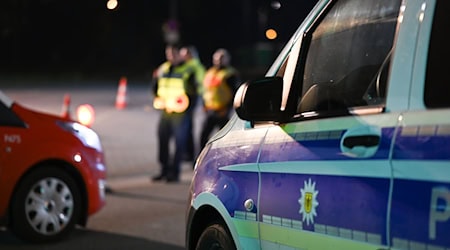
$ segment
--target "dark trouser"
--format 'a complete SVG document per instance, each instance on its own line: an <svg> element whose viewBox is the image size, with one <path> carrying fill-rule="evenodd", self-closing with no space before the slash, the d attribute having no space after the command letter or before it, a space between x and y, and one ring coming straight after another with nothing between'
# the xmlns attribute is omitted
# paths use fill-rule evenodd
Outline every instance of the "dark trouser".
<svg viewBox="0 0 450 250"><path fill-rule="evenodd" d="M195 147L193 129L194 131L193 124L193 117L191 117L189 126L189 130L187 142L187 147L185 153L185 160L192 161L195 156L195 151L196 153Z"/></svg>
<svg viewBox="0 0 450 250"><path fill-rule="evenodd" d="M177 180L179 177L181 161L186 148L188 138L191 115L188 112L184 113L170 113L162 112L158 127L159 145L159 160L161 164L161 174L169 179L173 179ZM170 152L170 141L173 136L175 140L175 150L174 154Z"/></svg>
<svg viewBox="0 0 450 250"><path fill-rule="evenodd" d="M202 149L206 144L212 132L215 128L221 129L227 123L229 119L229 115L222 115L215 112L209 111L206 113L206 117L203 123L201 134L200 145Z"/></svg>
<svg viewBox="0 0 450 250"><path fill-rule="evenodd" d="M198 100L199 97L194 97L196 98L192 98L191 111L188 113L191 115L189 127L189 132L187 142L187 147L185 153L184 160L191 161L193 161L196 156L196 145L194 137L194 121L193 117Z"/></svg>

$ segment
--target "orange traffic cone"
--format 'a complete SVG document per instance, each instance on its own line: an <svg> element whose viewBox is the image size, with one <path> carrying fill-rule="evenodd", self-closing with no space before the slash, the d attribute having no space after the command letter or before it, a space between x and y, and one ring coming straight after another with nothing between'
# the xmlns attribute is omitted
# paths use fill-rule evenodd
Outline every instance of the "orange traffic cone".
<svg viewBox="0 0 450 250"><path fill-rule="evenodd" d="M70 119L70 103L71 99L69 94L65 94L64 96L62 110L61 115L63 118Z"/></svg>
<svg viewBox="0 0 450 250"><path fill-rule="evenodd" d="M121 77L119 81L118 92L117 91L116 102L116 109L122 109L126 108L127 104L127 78L125 77Z"/></svg>

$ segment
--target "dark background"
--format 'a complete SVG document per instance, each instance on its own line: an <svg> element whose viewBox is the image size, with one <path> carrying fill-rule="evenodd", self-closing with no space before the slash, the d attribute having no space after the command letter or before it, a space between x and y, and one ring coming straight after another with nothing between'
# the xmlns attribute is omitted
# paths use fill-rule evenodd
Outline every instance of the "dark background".
<svg viewBox="0 0 450 250"><path fill-rule="evenodd" d="M211 66L211 56L215 49L222 47L229 49L233 56L232 62L242 73L244 77L264 73L273 59L314 5L316 0L280 0L281 9L273 9L271 0L118 0L119 4L117 9L111 11L106 8L107 0L2 0L0 8L0 75L5 76L11 75L32 76L48 76L64 78L91 78L114 79L123 75L145 80L150 79L152 70L164 61L165 30L177 30L182 44L193 44L198 48L201 59L206 66ZM265 39L264 32L268 27L276 29L279 36L274 40Z"/></svg>

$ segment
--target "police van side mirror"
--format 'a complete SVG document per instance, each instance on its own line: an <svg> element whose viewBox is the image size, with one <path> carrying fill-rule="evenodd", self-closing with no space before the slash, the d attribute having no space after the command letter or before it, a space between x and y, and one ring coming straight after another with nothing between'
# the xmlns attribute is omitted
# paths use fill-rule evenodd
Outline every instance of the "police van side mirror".
<svg viewBox="0 0 450 250"><path fill-rule="evenodd" d="M239 87L235 95L234 102L234 107L237 114L241 119L253 122L271 121L276 122L280 122L283 118L284 112L280 110L282 97L283 81L282 77L267 77L262 79L245 82Z"/></svg>

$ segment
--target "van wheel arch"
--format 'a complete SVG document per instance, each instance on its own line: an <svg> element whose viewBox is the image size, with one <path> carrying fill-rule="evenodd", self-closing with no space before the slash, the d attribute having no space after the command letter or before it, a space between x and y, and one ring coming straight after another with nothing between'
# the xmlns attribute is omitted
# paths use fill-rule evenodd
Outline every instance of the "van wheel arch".
<svg viewBox="0 0 450 250"><path fill-rule="evenodd" d="M212 230L221 230L228 235L231 240L234 249L236 249L235 244L233 241L230 231L225 221L217 210L211 206L207 205L199 208L197 211L190 228L191 230L189 236L189 244L186 248L190 250L195 250L203 233L207 230L211 231Z"/></svg>

